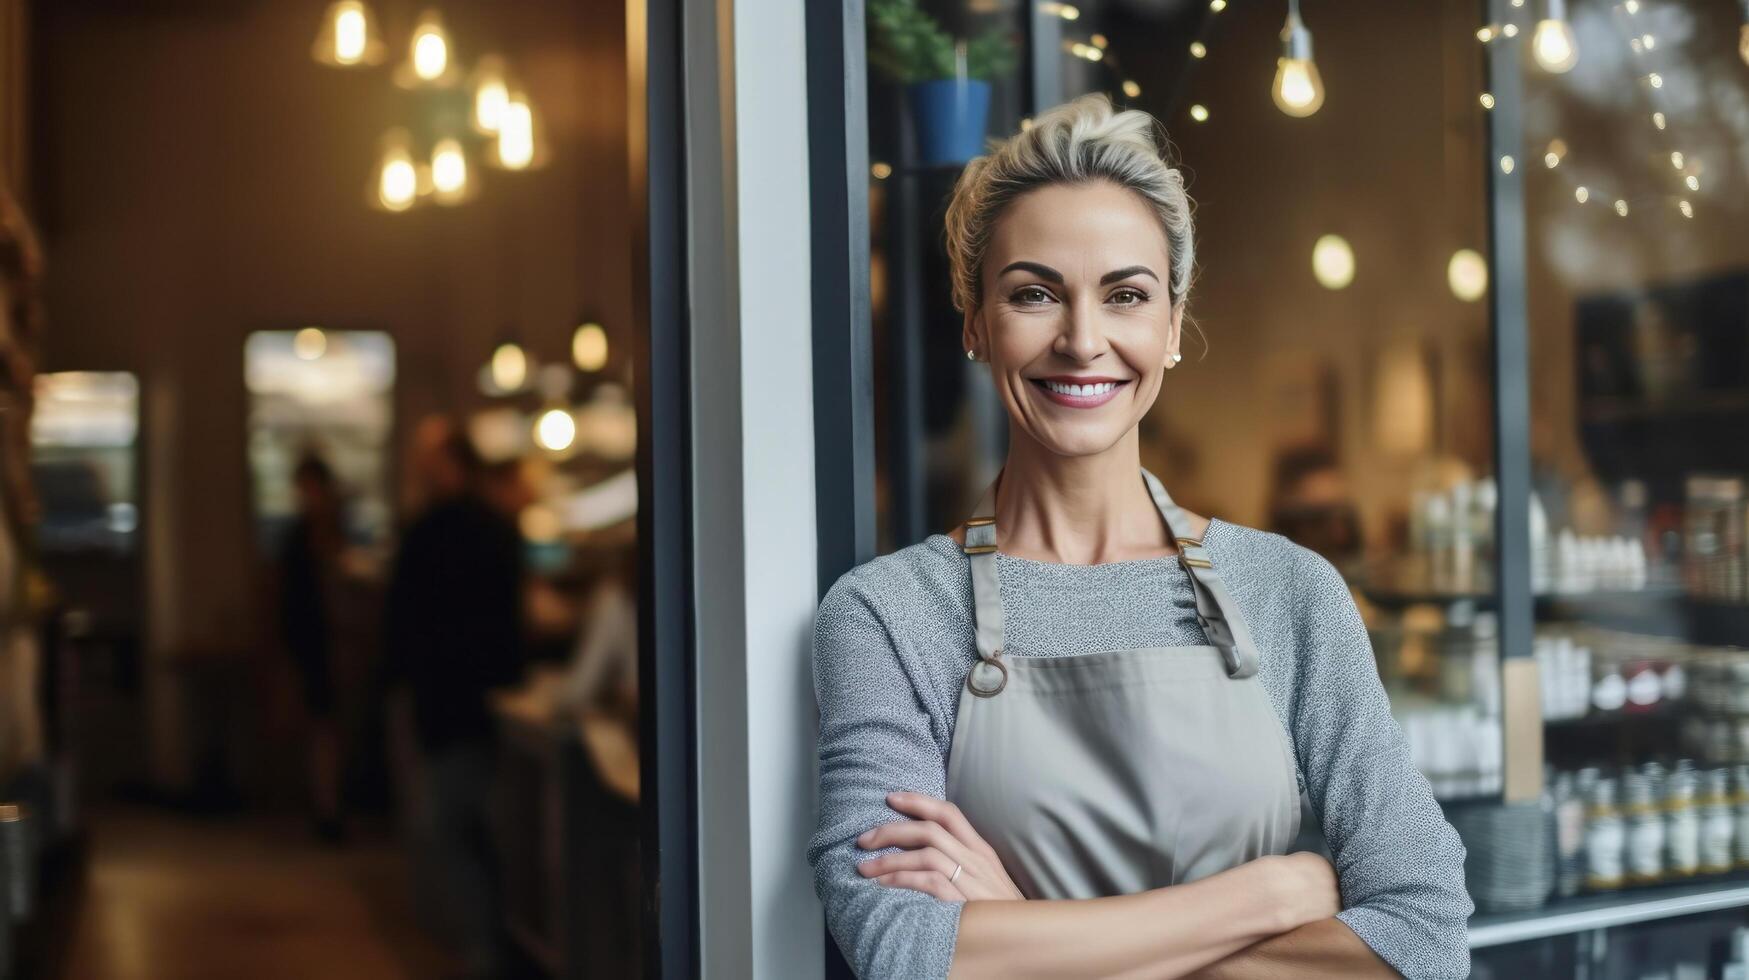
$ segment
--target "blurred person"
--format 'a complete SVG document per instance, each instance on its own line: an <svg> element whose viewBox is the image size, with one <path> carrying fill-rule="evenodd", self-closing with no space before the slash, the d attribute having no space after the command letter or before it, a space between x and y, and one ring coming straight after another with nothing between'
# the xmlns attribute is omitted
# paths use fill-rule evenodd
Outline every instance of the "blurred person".
<svg viewBox="0 0 1749 980"><path fill-rule="evenodd" d="M508 947L503 933L497 862L488 816L498 745L488 694L519 682L525 661L521 601L524 575L521 540L511 519L487 502L485 465L463 431L451 426L419 447L416 463L426 508L406 529L394 564L389 588L386 630L393 675L409 692L417 751L417 830L419 845L454 923L469 977L487 978L505 975ZM425 427L428 438L439 430Z"/></svg>
<svg viewBox="0 0 1749 980"><path fill-rule="evenodd" d="M297 512L284 537L280 551L280 626L282 639L298 673L309 729L309 777L316 835L331 844L343 841L344 829L341 791L342 745L337 713L336 644L332 597L341 569L345 540L342 502L332 470L319 456L311 452L301 458L294 469L293 481Z"/></svg>

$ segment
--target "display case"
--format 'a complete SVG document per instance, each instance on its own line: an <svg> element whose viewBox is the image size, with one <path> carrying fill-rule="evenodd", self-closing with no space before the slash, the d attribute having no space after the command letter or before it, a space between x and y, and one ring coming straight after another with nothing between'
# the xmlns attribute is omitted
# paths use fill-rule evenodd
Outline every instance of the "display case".
<svg viewBox="0 0 1749 980"><path fill-rule="evenodd" d="M983 372L959 356L960 323L949 302L941 210L975 139L939 153L941 117L894 56L895 17L929 16L953 53L936 70L989 103L978 138L1012 133L1033 112L1090 91L1153 113L1166 125L1197 205L1199 276L1188 307L1197 330L1142 430L1144 461L1189 509L1285 534L1331 559L1346 575L1371 633L1380 672L1415 758L1468 846L1475 976L1613 976L1720 969L1745 957L1749 919L1749 516L1749 56L1743 7L1700 0L1445 0L1423 4L1243 0L881 3L868 3L868 236L874 365L877 540L884 552L954 525L1002 461L1006 420ZM1013 64L988 56L995 35L1012 45Z"/></svg>

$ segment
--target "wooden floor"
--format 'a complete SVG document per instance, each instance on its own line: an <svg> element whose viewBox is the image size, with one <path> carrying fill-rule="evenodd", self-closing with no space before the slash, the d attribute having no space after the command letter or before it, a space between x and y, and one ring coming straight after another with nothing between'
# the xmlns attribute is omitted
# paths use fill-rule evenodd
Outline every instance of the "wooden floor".
<svg viewBox="0 0 1749 980"><path fill-rule="evenodd" d="M450 974L446 958L421 934L414 919L403 851L388 839L355 842L339 850L318 845L300 820L256 817L199 818L152 809L109 810L93 820L88 878L72 917L64 980L430 980Z"/></svg>

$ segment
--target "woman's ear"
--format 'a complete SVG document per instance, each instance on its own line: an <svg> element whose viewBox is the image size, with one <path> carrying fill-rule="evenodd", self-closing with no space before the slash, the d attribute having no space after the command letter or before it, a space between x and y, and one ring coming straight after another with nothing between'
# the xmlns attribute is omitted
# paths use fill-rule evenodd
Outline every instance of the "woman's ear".
<svg viewBox="0 0 1749 980"><path fill-rule="evenodd" d="M963 317L962 338L962 348L969 353L975 354L977 359L988 359L988 345L980 336L984 331L982 312L980 307L971 307L966 310Z"/></svg>
<svg viewBox="0 0 1749 980"><path fill-rule="evenodd" d="M1168 326L1168 334L1165 352L1164 366L1170 370L1180 358L1182 337L1182 320L1185 304L1181 301L1173 306Z"/></svg>

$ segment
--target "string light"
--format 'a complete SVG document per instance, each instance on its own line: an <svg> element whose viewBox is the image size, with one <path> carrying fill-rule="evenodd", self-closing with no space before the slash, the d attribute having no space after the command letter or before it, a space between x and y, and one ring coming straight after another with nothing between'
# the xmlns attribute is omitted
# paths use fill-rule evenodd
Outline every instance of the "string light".
<svg viewBox="0 0 1749 980"><path fill-rule="evenodd" d="M468 169L466 157L459 141L453 138L446 138L438 142L433 149L431 161L431 174L433 195L439 204L448 205L459 203L468 195Z"/></svg>
<svg viewBox="0 0 1749 980"><path fill-rule="evenodd" d="M1207 56L1207 48L1201 41L1195 41L1190 44L1189 49L1190 53L1194 58L1201 59Z"/></svg>
<svg viewBox="0 0 1749 980"><path fill-rule="evenodd" d="M1578 204L1583 204L1588 201L1589 193L1585 186L1581 185L1575 188L1574 196Z"/></svg>
<svg viewBox="0 0 1749 980"><path fill-rule="evenodd" d="M1658 89L1662 87L1663 81L1659 73L1653 72L1647 76L1648 84L1654 89Z"/></svg>
<svg viewBox="0 0 1749 980"><path fill-rule="evenodd" d="M1073 21L1078 19L1080 15L1079 9L1073 5L1056 2L1045 2L1040 4L1039 10L1046 14L1053 14L1067 21Z"/></svg>
<svg viewBox="0 0 1749 980"><path fill-rule="evenodd" d="M1345 288L1352 282L1355 274L1355 256L1349 243L1339 235L1327 234L1315 241L1312 257L1312 265L1315 279L1327 289L1338 290Z"/></svg>
<svg viewBox="0 0 1749 980"><path fill-rule="evenodd" d="M1102 34L1095 33L1089 38L1094 47L1102 50L1108 47L1108 39Z"/></svg>
<svg viewBox="0 0 1749 980"><path fill-rule="evenodd" d="M1496 29L1491 25L1479 29L1476 33L1477 39L1483 43L1489 43L1496 37Z"/></svg>
<svg viewBox="0 0 1749 980"><path fill-rule="evenodd" d="M1567 146L1562 139L1556 138L1549 143L1544 157L1544 161L1547 168L1552 169L1558 165L1568 152Z"/></svg>
<svg viewBox="0 0 1749 980"><path fill-rule="evenodd" d="M1619 216L1626 217L1629 211L1628 203L1623 199L1617 199L1614 205L1614 209Z"/></svg>
<svg viewBox="0 0 1749 980"><path fill-rule="evenodd" d="M1448 284L1455 297L1466 302L1478 301L1486 293L1488 278L1486 262L1481 255L1472 249L1465 248L1455 251L1448 263Z"/></svg>
<svg viewBox="0 0 1749 980"><path fill-rule="evenodd" d="M1193 104L1189 109L1189 115L1195 122L1200 123L1205 122L1209 119L1210 114L1207 108L1200 104Z"/></svg>
<svg viewBox="0 0 1749 980"><path fill-rule="evenodd" d="M1578 61L1579 51L1572 29L1565 19L1565 0L1547 0L1547 16L1537 24L1532 41L1532 53L1537 64L1548 72L1558 74L1570 71Z"/></svg>
<svg viewBox="0 0 1749 980"><path fill-rule="evenodd" d="M892 172L892 168L890 164L877 161L871 165L871 174L875 179L884 180L891 176Z"/></svg>
<svg viewBox="0 0 1749 980"><path fill-rule="evenodd" d="M1281 35L1283 48L1272 88L1272 95L1278 108L1290 117L1303 118L1315 114L1323 104L1325 94L1320 74L1313 58L1311 35L1300 17L1298 0L1289 0L1289 10Z"/></svg>
<svg viewBox="0 0 1749 980"><path fill-rule="evenodd" d="M1122 84L1122 90L1127 97L1132 99L1137 98L1141 95L1141 88L1138 83L1133 80L1125 80Z"/></svg>
<svg viewBox="0 0 1749 980"><path fill-rule="evenodd" d="M1699 185L1698 176L1690 174L1686 177L1685 182L1686 186L1692 191L1699 191Z"/></svg>
<svg viewBox="0 0 1749 980"><path fill-rule="evenodd" d="M1501 30L1501 34L1508 39L1516 37L1519 31L1518 25L1511 23L1507 23Z"/></svg>
<svg viewBox="0 0 1749 980"><path fill-rule="evenodd" d="M337 67L358 67L378 64L383 60L385 46L377 30L373 13L368 5L360 0L339 0L330 4L323 18L323 24L312 49L312 56L320 63Z"/></svg>
<svg viewBox="0 0 1749 980"><path fill-rule="evenodd" d="M1220 13L1227 7L1227 0L1210 0L1209 9L1214 13Z"/></svg>
<svg viewBox="0 0 1749 980"><path fill-rule="evenodd" d="M1479 98L1481 106L1486 110L1492 110L1495 106L1495 99L1490 92L1482 92Z"/></svg>
<svg viewBox="0 0 1749 980"><path fill-rule="evenodd" d="M1692 218L1694 213L1693 208L1689 201L1685 199L1678 202L1678 208L1681 214L1686 218Z"/></svg>
<svg viewBox="0 0 1749 980"><path fill-rule="evenodd" d="M452 79L450 41L441 13L432 8L421 13L411 38L407 60L396 69L393 81L405 88L448 84Z"/></svg>
<svg viewBox="0 0 1749 980"><path fill-rule="evenodd" d="M1673 151L1670 155L1670 162L1675 169L1681 170L1684 165L1684 155L1679 151Z"/></svg>
<svg viewBox="0 0 1749 980"><path fill-rule="evenodd" d="M1503 174L1511 174L1514 170L1515 166L1515 162L1512 156L1509 155L1501 157L1499 165Z"/></svg>
<svg viewBox="0 0 1749 980"><path fill-rule="evenodd" d="M1655 127L1659 130L1664 130L1666 127L1666 117L1661 111L1652 113L1652 120Z"/></svg>
<svg viewBox="0 0 1749 980"><path fill-rule="evenodd" d="M1624 7L1627 14L1632 15L1638 14L1639 6L1638 0L1626 0Z"/></svg>
<svg viewBox="0 0 1749 980"><path fill-rule="evenodd" d="M1640 40L1645 50L1653 50L1655 47L1655 37L1648 33L1641 36Z"/></svg>

